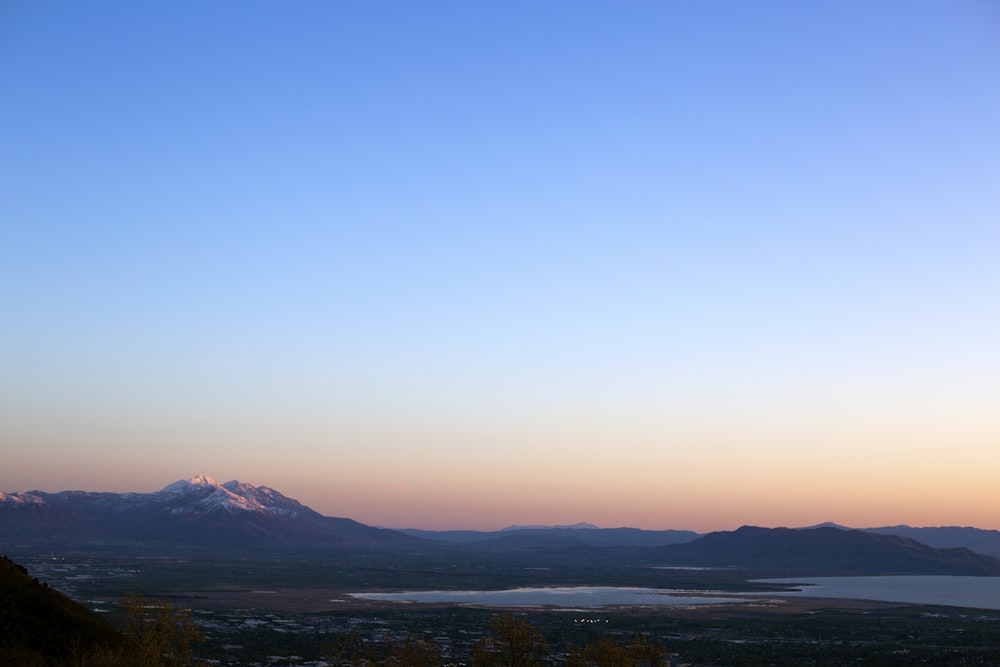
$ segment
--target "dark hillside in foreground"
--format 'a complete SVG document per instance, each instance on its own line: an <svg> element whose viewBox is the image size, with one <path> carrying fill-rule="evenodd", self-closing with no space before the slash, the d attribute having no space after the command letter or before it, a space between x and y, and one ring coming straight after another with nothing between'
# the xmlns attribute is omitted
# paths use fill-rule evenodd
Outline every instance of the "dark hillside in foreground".
<svg viewBox="0 0 1000 667"><path fill-rule="evenodd" d="M118 649L124 645L125 639L113 626L59 592L30 577L25 569L5 557L0 560L0 661L0 665L49 665L76 664L88 657L93 658L104 647ZM92 660L86 664L101 664Z"/></svg>
<svg viewBox="0 0 1000 667"><path fill-rule="evenodd" d="M745 526L737 530L711 533L688 543L666 546L655 550L665 564L689 566L731 567L759 572L804 575L852 575L901 574L1000 575L1000 560L962 548L936 549L905 537L826 527L811 529L765 528Z"/></svg>

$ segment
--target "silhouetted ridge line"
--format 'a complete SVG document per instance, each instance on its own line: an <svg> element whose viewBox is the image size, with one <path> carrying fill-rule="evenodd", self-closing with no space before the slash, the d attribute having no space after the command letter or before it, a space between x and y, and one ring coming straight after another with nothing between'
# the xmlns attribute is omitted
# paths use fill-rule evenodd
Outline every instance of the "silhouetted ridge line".
<svg viewBox="0 0 1000 667"><path fill-rule="evenodd" d="M741 568L755 571L794 574L952 574L1000 575L1000 560L962 548L937 549L905 537L829 527L808 529L770 528L744 526L734 531L714 532L687 543L661 547L657 551L667 564Z"/></svg>

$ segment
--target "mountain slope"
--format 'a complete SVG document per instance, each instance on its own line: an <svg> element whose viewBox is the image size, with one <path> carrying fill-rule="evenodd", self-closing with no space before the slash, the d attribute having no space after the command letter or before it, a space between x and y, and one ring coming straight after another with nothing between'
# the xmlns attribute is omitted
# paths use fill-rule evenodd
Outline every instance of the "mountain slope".
<svg viewBox="0 0 1000 667"><path fill-rule="evenodd" d="M1000 558L1000 531L994 530L987 530L971 527L946 526L936 527L914 527L903 525L862 529L867 532L904 536L936 548L966 547L978 553Z"/></svg>
<svg viewBox="0 0 1000 667"><path fill-rule="evenodd" d="M286 547L309 548L371 548L381 545L402 545L417 542L414 538L392 531L368 526L346 518L326 517L271 488L232 481L221 484L207 477L200 476L173 483L154 493L95 493L80 491L49 493L34 491L23 494L4 494L0 501L0 527L7 543L46 541L59 543L107 541L117 543L166 544L225 548Z"/></svg>
<svg viewBox="0 0 1000 667"><path fill-rule="evenodd" d="M936 549L905 537L826 527L811 529L765 528L745 526L735 531L711 533L693 541L659 548L655 551L667 564L694 566L732 567L761 572L792 574L925 574L1000 575L1000 560L974 552L966 548Z"/></svg>
<svg viewBox="0 0 1000 667"><path fill-rule="evenodd" d="M92 655L101 647L118 649L125 645L125 638L107 622L62 594L30 577L25 569L4 557L0 561L0 665L82 664L84 657Z"/></svg>

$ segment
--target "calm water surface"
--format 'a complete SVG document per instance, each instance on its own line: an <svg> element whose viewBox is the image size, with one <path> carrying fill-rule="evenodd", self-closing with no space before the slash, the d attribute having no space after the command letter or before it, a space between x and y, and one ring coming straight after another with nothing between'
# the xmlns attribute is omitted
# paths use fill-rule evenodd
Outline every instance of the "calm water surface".
<svg viewBox="0 0 1000 667"><path fill-rule="evenodd" d="M906 576L820 577L766 579L759 582L802 586L800 591L775 593L775 596L794 596L855 599L922 604L941 605L1000 610L1000 577L942 576Z"/></svg>
<svg viewBox="0 0 1000 667"><path fill-rule="evenodd" d="M926 576L866 576L862 577L814 577L767 579L758 582L797 586L799 590L748 594L730 593L719 591L699 591L622 587L548 587L482 591L420 591L389 593L354 593L354 598L409 603L444 603L485 606L549 606L569 608L594 608L606 606L682 606L733 603L751 603L765 597L804 597L857 599L927 605L941 605L996 610L1000 610L1000 577Z"/></svg>
<svg viewBox="0 0 1000 667"><path fill-rule="evenodd" d="M356 593L352 596L363 599L418 603L448 603L487 606L552 606L574 608L592 608L606 606L633 605L640 606L678 606L746 602L748 598L728 597L713 597L714 591L683 591L662 589L607 587L547 587L543 588L522 588L488 591L427 591L392 593Z"/></svg>

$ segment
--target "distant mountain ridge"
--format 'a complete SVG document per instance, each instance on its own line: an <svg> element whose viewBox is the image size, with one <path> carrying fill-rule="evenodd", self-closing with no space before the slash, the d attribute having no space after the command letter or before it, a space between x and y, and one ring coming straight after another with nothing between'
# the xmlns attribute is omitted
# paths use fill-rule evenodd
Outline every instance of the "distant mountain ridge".
<svg viewBox="0 0 1000 667"><path fill-rule="evenodd" d="M831 527L798 529L743 526L737 530L710 533L690 542L660 547L655 550L665 564L683 566L705 566L802 575L841 574L940 574L1000 576L1000 560L965 548L935 548L906 537Z"/></svg>
<svg viewBox="0 0 1000 667"><path fill-rule="evenodd" d="M936 548L952 548L965 547L982 554L1000 558L1000 531L983 529L972 527L947 526L929 527L914 527L906 525L896 525L881 527L857 528L857 530L873 533L904 536ZM831 521L799 529L830 527L845 530L855 530Z"/></svg>
<svg viewBox="0 0 1000 667"><path fill-rule="evenodd" d="M403 529L399 531L409 535L441 542L501 546L505 544L512 546L520 542L530 542L536 546L547 542L552 545L561 544L568 547L575 544L599 547L620 547L643 548L686 542L699 537L699 533L683 530L646 530L626 527L616 528L600 528L590 524L575 524L567 526L512 526L496 531L476 531L470 530L434 531L415 529Z"/></svg>
<svg viewBox="0 0 1000 667"><path fill-rule="evenodd" d="M971 528L913 528L905 526L857 530L834 524L799 529L750 527L701 535L692 531L601 528L585 523L560 526L513 526L497 531L455 531L391 530L369 526L347 518L327 517L271 488L233 480L223 483L202 475L174 482L152 493L102 493L81 491L0 493L0 545L16 548L86 549L90 547L150 550L164 548L316 552L339 549L471 556L504 554L540 564L554 558L569 561L602 554L665 566L727 567L787 574L877 573L1000 574L1000 560L976 551L1000 553L1000 533Z"/></svg>
<svg viewBox="0 0 1000 667"><path fill-rule="evenodd" d="M31 491L26 493L0 494L0 507L40 508L44 507L67 508L118 513L133 511L163 511L176 515L203 515L218 511L227 512L244 512L294 517L303 514L317 514L306 506L268 487L258 487L235 480L221 484L209 477L199 475L190 479L177 481L156 492L146 493L109 493L78 491L65 491L54 493Z"/></svg>
<svg viewBox="0 0 1000 667"><path fill-rule="evenodd" d="M520 531L529 530L575 530L598 529L598 526L585 522L579 522L574 524L554 525L513 525L503 528L500 532Z"/></svg>
<svg viewBox="0 0 1000 667"><path fill-rule="evenodd" d="M903 525L861 529L867 532L907 537L936 548L948 548L963 547L968 548L978 553L1000 558L1000 531L983 529L972 527L946 526L934 527L914 527Z"/></svg>
<svg viewBox="0 0 1000 667"><path fill-rule="evenodd" d="M306 547L367 547L410 543L414 539L397 532L368 526L346 518L327 517L269 487L252 485L235 480L222 484L209 477L200 475L186 480L180 480L152 493L101 493L76 491L0 494L0 534L9 541L63 540L72 542L101 540L239 547L291 546Z"/></svg>

